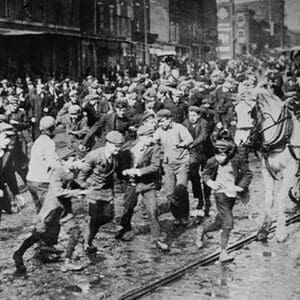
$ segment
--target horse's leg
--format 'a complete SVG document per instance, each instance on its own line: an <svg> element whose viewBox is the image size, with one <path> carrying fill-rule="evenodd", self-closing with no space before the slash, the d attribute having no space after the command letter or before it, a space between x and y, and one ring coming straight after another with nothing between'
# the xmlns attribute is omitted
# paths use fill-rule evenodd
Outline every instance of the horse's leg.
<svg viewBox="0 0 300 300"><path fill-rule="evenodd" d="M287 236L286 226L285 221L285 212L284 214L286 199L287 199L289 190L293 183L297 169L297 165L294 160L290 160L289 163L282 172L283 177L282 178L280 188L278 191L278 195L276 200L278 207L278 214L277 223L276 234L276 238L278 242L283 242L286 240Z"/></svg>
<svg viewBox="0 0 300 300"><path fill-rule="evenodd" d="M274 196L275 182L266 168L264 161L262 163L262 175L264 180L265 188L265 202L263 223L262 224L258 231L257 236L257 240L266 240L269 232L272 220L271 217L271 211L274 201Z"/></svg>

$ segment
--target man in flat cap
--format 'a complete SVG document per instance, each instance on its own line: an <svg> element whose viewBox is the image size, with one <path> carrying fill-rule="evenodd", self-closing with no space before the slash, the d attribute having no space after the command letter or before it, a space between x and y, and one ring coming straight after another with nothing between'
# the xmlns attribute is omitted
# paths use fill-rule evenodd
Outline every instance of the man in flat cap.
<svg viewBox="0 0 300 300"><path fill-rule="evenodd" d="M180 90L174 89L169 89L169 97L165 99L163 105L165 109L169 109L171 112L172 117L175 122L179 123L183 123L187 115L188 110L188 106L186 102L183 99L183 94Z"/></svg>
<svg viewBox="0 0 300 300"><path fill-rule="evenodd" d="M188 149L193 142L193 138L186 127L184 125L174 122L172 119L170 110L164 109L157 112L158 124L159 127L154 134L154 141L155 141L161 144L164 155L163 160L163 166L165 173L165 189L167 193L167 197L170 204L171 211L175 219L175 225L186 224L188 223L189 211L189 204L187 188L189 168L189 160L190 158Z"/></svg>
<svg viewBox="0 0 300 300"><path fill-rule="evenodd" d="M209 187L205 184L200 176L199 171L202 172L204 165L206 164L207 158L211 156L207 149L207 143L210 143L208 132L208 123L205 119L201 117L201 109L196 106L189 106L188 118L183 123L187 128L192 136L194 140L190 147L190 170L189 177L191 181L194 198L198 199L198 203L197 207L200 216L208 216L210 207L211 206L209 198L210 196L210 191ZM202 210L204 205L205 205L204 211Z"/></svg>
<svg viewBox="0 0 300 300"><path fill-rule="evenodd" d="M122 100L117 100L115 103L115 112L101 116L90 129L83 140L80 149L82 152L85 149L90 139L94 137L97 133L98 137L111 131L118 131L125 136L126 136L129 130L131 123L126 114L127 110L127 105L126 101ZM102 140L100 138L98 143L96 143L95 148L102 144Z"/></svg>
<svg viewBox="0 0 300 300"><path fill-rule="evenodd" d="M116 164L115 158L119 151L125 140L122 134L117 131L111 131L106 134L106 141L105 146L94 150L87 154L84 159L84 164L78 176L78 184L83 188L88 188L89 190L87 197L89 204L89 216L88 231L86 239L86 253L95 253L98 249L93 245L93 241L100 227L113 219L114 215L114 209L113 176Z"/></svg>
<svg viewBox="0 0 300 300"><path fill-rule="evenodd" d="M89 130L87 117L82 114L81 107L78 105L71 105L69 107L67 115L66 114L62 120L62 122L66 128L66 132L67 138L68 148L74 150L79 158L82 158L86 153L79 150L79 146L81 143L83 139Z"/></svg>
<svg viewBox="0 0 300 300"><path fill-rule="evenodd" d="M63 106L58 112L57 117L56 115L56 120L57 124L62 123L63 123L64 116L68 114L69 110L69 107L73 105L79 105L79 101L78 96L76 90L71 90L69 94L69 97L70 101L66 102Z"/></svg>
<svg viewBox="0 0 300 300"><path fill-rule="evenodd" d="M95 124L95 123L101 116L99 102L100 102L100 98L99 95L95 94L90 94L86 96L86 98L87 102L82 104L83 110L83 111L86 115L88 119L88 126L91 127Z"/></svg>
<svg viewBox="0 0 300 300"><path fill-rule="evenodd" d="M120 152L119 157L121 169L123 169L122 174L125 178L127 185L124 195L124 211L121 220L122 229L117 233L116 238L121 239L126 232L131 230L131 220L138 201L138 196L141 195L150 221L151 234L153 241L159 249L164 251L168 250L168 246L161 235L158 217L157 207L156 190L160 188L160 174L161 152L159 144L153 144L153 135L155 131L155 127L151 123L139 126L137 133L139 138L130 147Z"/></svg>

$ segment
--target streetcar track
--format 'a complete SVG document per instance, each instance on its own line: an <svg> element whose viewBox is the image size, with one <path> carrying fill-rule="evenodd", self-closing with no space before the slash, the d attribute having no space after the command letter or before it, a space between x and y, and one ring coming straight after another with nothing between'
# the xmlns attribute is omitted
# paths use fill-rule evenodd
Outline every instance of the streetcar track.
<svg viewBox="0 0 300 300"><path fill-rule="evenodd" d="M152 292L160 287L165 285L178 279L184 275L193 268L197 266L206 266L218 260L221 251L216 251L216 252L200 258L184 267L182 267L163 277L143 284L137 288L124 293L125 294L120 295L118 299L123 300L128 300L137 299L147 294L151 294ZM229 253L236 251L240 249L244 246L256 240L257 232L245 238L230 245L228 249ZM290 217L286 222L287 226L296 222L300 221L300 214ZM270 233L274 232L277 226L273 225L275 222L274 220L272 223L273 226L270 229Z"/></svg>

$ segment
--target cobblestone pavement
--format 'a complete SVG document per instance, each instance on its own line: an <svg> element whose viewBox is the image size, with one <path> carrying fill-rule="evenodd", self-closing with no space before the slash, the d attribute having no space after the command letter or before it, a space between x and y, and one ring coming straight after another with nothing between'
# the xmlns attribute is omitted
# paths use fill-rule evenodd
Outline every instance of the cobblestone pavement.
<svg viewBox="0 0 300 300"><path fill-rule="evenodd" d="M34 217L34 209L31 203L18 214L4 216L0 226L0 299L97 299L106 298L115 299L121 294L151 279L156 279L209 253L218 249L218 233L211 235L203 250L199 251L194 244L194 225L187 228L173 228L171 215L167 213L160 216L163 231L167 234L167 240L172 249L167 253L160 252L150 241L147 221L143 216L143 206L139 206L133 220L134 227L132 239L126 242L116 241L113 236L119 228L118 222L122 211L122 199L121 188L119 186L115 202L116 216L114 222L103 227L97 236L95 244L100 250L96 258L88 261L80 247L76 250L78 261L87 261L88 265L82 272L72 273L64 273L60 271L61 262L42 265L32 258L35 250L30 250L25 256L25 261L28 271L28 278L13 278L13 269L12 252L31 231ZM254 243L237 252L235 262L224 266L214 265L193 270L178 281L160 289L144 299L211 299L218 298L241 299L300 299L300 293L299 268L294 268L294 261L293 254L299 242L299 224L289 227L290 236L287 242L281 245L277 244L273 238L268 244ZM231 241L239 240L256 231L260 222L260 212L263 206L263 197L264 191L259 164L256 158L251 157L251 167L254 172L254 177L251 187L251 199L248 205L237 203L234 213L236 222ZM86 204L75 202L76 212L83 214L81 220L84 225L85 220ZM59 247L64 249L67 241L66 226L61 231ZM164 191L159 191L159 200L161 204L165 203ZM195 207L196 203L191 198L191 208ZM61 146L64 141L60 140Z"/></svg>

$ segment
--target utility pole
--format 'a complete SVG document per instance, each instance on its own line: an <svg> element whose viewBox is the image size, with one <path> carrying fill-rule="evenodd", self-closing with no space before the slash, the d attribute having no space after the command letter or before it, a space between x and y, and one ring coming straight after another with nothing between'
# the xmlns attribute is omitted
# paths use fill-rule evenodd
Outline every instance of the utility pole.
<svg viewBox="0 0 300 300"><path fill-rule="evenodd" d="M282 13L280 27L281 25L281 30L280 43L282 49L284 47L285 33L284 25L285 23L285 1L283 0L281 0L281 7Z"/></svg>
<svg viewBox="0 0 300 300"><path fill-rule="evenodd" d="M93 45L93 52L94 74L95 76L99 75L97 74L98 68L97 51L97 46L96 41L94 38ZM97 0L94 0L94 34L96 37L97 33Z"/></svg>
<svg viewBox="0 0 300 300"><path fill-rule="evenodd" d="M147 11L146 0L143 0L144 23L144 35L145 53L145 63L148 67L149 63L149 59L148 42L148 22L147 18L148 16Z"/></svg>

